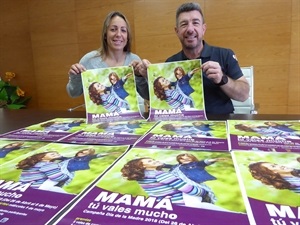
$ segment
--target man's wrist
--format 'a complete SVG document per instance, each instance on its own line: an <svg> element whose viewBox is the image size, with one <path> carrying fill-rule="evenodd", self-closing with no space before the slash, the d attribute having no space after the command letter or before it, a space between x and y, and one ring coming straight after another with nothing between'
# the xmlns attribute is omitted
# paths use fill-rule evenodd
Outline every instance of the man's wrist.
<svg viewBox="0 0 300 225"><path fill-rule="evenodd" d="M215 85L220 86L224 85L228 83L228 76L224 75L223 75L220 82Z"/></svg>

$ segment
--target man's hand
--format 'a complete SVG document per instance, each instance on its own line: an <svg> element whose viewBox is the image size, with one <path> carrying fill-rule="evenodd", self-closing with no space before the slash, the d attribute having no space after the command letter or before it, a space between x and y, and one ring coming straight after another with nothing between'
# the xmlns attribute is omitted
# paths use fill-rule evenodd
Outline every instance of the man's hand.
<svg viewBox="0 0 300 225"><path fill-rule="evenodd" d="M208 61L201 66L204 73L206 74L207 78L211 80L216 84L220 83L223 75L220 64L217 62L212 61Z"/></svg>

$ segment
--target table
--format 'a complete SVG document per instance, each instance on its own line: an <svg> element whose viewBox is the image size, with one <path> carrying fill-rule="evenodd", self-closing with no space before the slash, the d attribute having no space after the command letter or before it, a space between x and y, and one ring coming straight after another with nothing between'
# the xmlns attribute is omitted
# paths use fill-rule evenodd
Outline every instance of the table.
<svg viewBox="0 0 300 225"><path fill-rule="evenodd" d="M16 110L0 109L0 134L4 133L35 124L47 121L56 118L85 118L86 116L85 111L60 111L42 110L26 109ZM300 120L300 115L279 115L247 114L230 114L228 115L207 115L209 120L225 120L229 119L240 120ZM49 224L53 222L58 218L65 212L65 211L68 208L64 209L53 218Z"/></svg>
<svg viewBox="0 0 300 225"><path fill-rule="evenodd" d="M56 118L86 118L86 114L85 111L60 111L48 110L26 109L14 110L4 109L0 109L0 134L1 134L21 128ZM240 120L300 120L300 115L292 115L270 114L230 114L226 115L207 115L208 120L225 120L229 119Z"/></svg>

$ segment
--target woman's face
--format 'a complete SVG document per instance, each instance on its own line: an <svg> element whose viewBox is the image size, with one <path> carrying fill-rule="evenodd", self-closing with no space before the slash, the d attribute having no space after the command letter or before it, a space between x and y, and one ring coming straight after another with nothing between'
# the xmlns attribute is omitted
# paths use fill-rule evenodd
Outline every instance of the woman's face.
<svg viewBox="0 0 300 225"><path fill-rule="evenodd" d="M149 170L154 170L158 167L163 165L163 163L159 161L149 158L145 159L142 159L141 161L144 167L145 168Z"/></svg>
<svg viewBox="0 0 300 225"><path fill-rule="evenodd" d="M123 50L127 43L128 37L127 27L126 23L121 17L117 16L115 16L111 21L107 29L107 36L106 34L107 39L107 43L110 50Z"/></svg>
<svg viewBox="0 0 300 225"><path fill-rule="evenodd" d="M282 173L291 172L293 171L293 169L288 167L276 164L270 163L263 163L262 166L276 173L280 173L278 174Z"/></svg>
<svg viewBox="0 0 300 225"><path fill-rule="evenodd" d="M95 83L94 86L95 90L99 93L104 91L105 90L105 86L100 83L96 82L98 83Z"/></svg>
<svg viewBox="0 0 300 225"><path fill-rule="evenodd" d="M169 85L170 85L170 81L162 77L160 79L159 77L159 82L163 89L168 89Z"/></svg>
<svg viewBox="0 0 300 225"><path fill-rule="evenodd" d="M62 156L57 152L50 152L46 153L42 160L45 161L49 161L60 158Z"/></svg>

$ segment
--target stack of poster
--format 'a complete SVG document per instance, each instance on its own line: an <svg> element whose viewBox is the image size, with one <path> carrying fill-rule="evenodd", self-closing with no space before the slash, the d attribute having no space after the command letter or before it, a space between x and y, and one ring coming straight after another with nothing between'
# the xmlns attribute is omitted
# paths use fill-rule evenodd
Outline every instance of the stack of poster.
<svg viewBox="0 0 300 225"><path fill-rule="evenodd" d="M149 120L162 121L167 120L171 121L186 120L206 120L204 100L203 86L201 64L201 60L186 60L186 61L152 64L148 68L148 80L150 101Z"/></svg>
<svg viewBox="0 0 300 225"><path fill-rule="evenodd" d="M120 67L115 67L103 68L88 70L82 73L82 80L86 111L86 115L87 123L97 123L111 121L126 121L144 119L140 112L135 83L135 78L133 68L128 66L122 66Z"/></svg>
<svg viewBox="0 0 300 225"><path fill-rule="evenodd" d="M191 150L206 150L227 151L229 150L228 145L227 134L226 121L205 121L162 121L157 125L148 133L137 142L135 146L147 148L171 148Z"/></svg>
<svg viewBox="0 0 300 225"><path fill-rule="evenodd" d="M273 120L266 121L262 120L227 120L228 129L228 133L232 151L233 150L242 150L265 151L292 152L300 152L300 120L291 120L287 121Z"/></svg>
<svg viewBox="0 0 300 225"><path fill-rule="evenodd" d="M181 150L171 149L166 150L141 148L133 147L100 178L98 182L61 217L56 224L60 225L71 224L83 224L106 225L129 224L133 225L150 224L174 224L206 225L219 224L246 225L250 224L247 216L246 209L237 178L230 153L226 152Z"/></svg>
<svg viewBox="0 0 300 225"><path fill-rule="evenodd" d="M36 222L39 224L45 224L77 198L80 194L88 189L101 175L106 170L127 150L129 146L109 146L79 145L52 143L45 145L45 142L23 142L0 140L0 152L5 149L7 154L1 156L0 191L0 222L6 224L32 224Z"/></svg>

